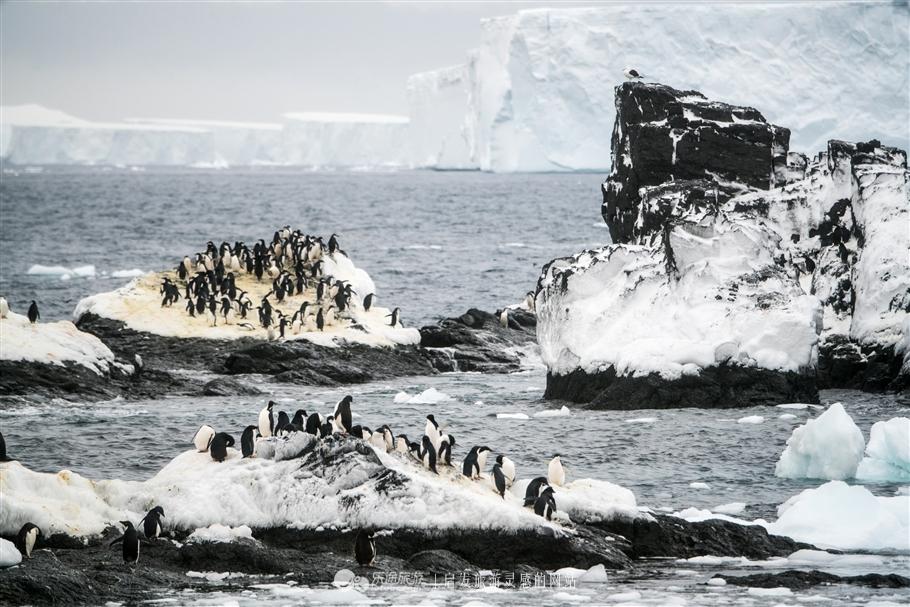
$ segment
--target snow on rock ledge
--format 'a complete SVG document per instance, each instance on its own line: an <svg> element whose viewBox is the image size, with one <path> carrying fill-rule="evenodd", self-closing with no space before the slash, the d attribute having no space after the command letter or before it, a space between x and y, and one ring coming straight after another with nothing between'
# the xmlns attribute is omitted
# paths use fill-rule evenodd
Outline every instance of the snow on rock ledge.
<svg viewBox="0 0 910 607"><path fill-rule="evenodd" d="M40 322L32 325L25 316L10 311L6 318L0 319L0 360L14 362L18 361L42 363L47 365L64 366L68 364L79 365L99 375L106 375L115 364L115 357L111 350L94 335L80 331L71 321L60 321L49 323Z"/></svg>
<svg viewBox="0 0 910 607"><path fill-rule="evenodd" d="M791 478L814 478L832 480L842 480L854 477L863 455L865 443L862 433L840 403L835 403L819 416L794 430L776 465L775 474L780 477Z"/></svg>
<svg viewBox="0 0 910 607"><path fill-rule="evenodd" d="M288 440L268 439L260 444L260 457L242 460L239 452L229 448L226 462L214 463L209 454L187 451L177 456L153 477L143 482L112 480L92 481L66 470L55 474L36 473L15 462L0 464L0 488L5 498L0 517L0 534L14 534L26 520L36 523L49 534L64 533L74 536L94 536L118 520L139 520L154 504L164 507L168 527L188 531L219 525L241 528L291 528L310 530L363 528L428 530L479 529L507 531L534 530L553 536L572 534L570 529L543 519L521 505L523 495L511 490L504 501L486 481L471 482L453 470L443 468L437 476L403 455L380 453L357 439L331 439L320 441L305 433L297 433ZM556 506L564 501L576 521L640 517L632 493L616 485L579 480L559 489Z"/></svg>

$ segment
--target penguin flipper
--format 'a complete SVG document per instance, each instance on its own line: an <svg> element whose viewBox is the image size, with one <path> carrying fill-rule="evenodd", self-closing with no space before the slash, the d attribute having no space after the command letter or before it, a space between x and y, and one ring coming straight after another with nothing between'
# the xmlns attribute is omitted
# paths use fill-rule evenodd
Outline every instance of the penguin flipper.
<svg viewBox="0 0 910 607"><path fill-rule="evenodd" d="M117 538L110 542L109 547L111 547L118 543L120 543L124 541L124 536L119 536L121 537Z"/></svg>

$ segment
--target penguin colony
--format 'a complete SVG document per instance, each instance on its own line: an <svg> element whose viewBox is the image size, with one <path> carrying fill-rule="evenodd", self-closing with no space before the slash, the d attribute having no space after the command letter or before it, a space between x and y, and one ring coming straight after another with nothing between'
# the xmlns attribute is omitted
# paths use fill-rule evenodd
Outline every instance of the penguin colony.
<svg viewBox="0 0 910 607"><path fill-rule="evenodd" d="M458 463L453 464L452 451L456 444L455 437L437 422L433 414L427 415L420 442L413 441L405 434L395 435L386 423L374 430L367 426L353 424L352 396L347 395L338 402L329 416L297 409L291 417L284 411L275 411L276 402L270 401L257 414L255 424L246 425L241 434L241 458L255 457L258 441L272 437L285 440L296 432L305 432L322 439L338 435L357 438L386 453L395 453L436 474L441 474L440 469L450 468L458 478ZM491 449L484 445L474 445L460 463L460 476L473 481L487 481L491 490L503 498L516 479L515 463L504 454L497 454L489 476L485 474ZM163 507L155 506L135 525L130 521L119 521L124 527L123 535L112 541L110 545L121 544L123 561L132 568L138 563L141 539L152 540L162 537L164 512ZM523 505L549 521L557 510L553 486L563 486L566 476L558 454L548 464L547 476L536 477L527 485ZM191 440L198 453L208 453L215 462L222 463L228 456L228 448L236 444L232 434L216 431L211 425L202 424ZM377 556L375 530L361 529L355 536L354 557L361 566L370 566ZM28 559L42 531L32 523L26 523L19 532L16 544ZM5 440L0 432L0 461L7 461Z"/></svg>
<svg viewBox="0 0 910 607"><path fill-rule="evenodd" d="M160 286L161 306L167 308L179 305L181 298L185 301L183 308L188 316L204 318L212 327L222 323L251 331L259 327L266 330L270 339L279 339L309 331L323 331L328 327L350 323L352 307L368 312L376 299L373 293L358 293L349 282L324 274L324 259L347 255L340 247L337 234L333 233L325 244L322 237L305 234L287 225L275 232L270 242L260 239L251 248L241 241L233 243L223 242L218 246L209 240L205 250L183 258L172 275L164 275ZM250 292L241 287L242 278L270 285L270 290L254 302ZM400 326L399 309L395 308L388 316L390 326Z"/></svg>

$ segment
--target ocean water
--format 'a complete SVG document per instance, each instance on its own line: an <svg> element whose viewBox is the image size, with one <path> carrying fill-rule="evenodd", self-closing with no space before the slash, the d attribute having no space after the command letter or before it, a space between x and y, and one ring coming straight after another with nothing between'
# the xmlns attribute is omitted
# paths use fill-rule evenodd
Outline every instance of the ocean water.
<svg viewBox="0 0 910 607"><path fill-rule="evenodd" d="M169 267L210 240L255 240L286 223L317 233L339 232L343 249L373 276L385 305L401 305L405 324L420 325L474 306L491 310L519 299L532 287L543 262L606 242L609 237L599 215L599 175L492 175L473 173L300 173L276 170L203 172L48 170L38 174L3 175L0 185L0 291L17 310L37 298L45 319L69 317L79 297L120 286L129 279L111 277L115 271ZM0 396L0 425L10 454L32 469L51 472L68 468L91 478L147 479L188 446L197 427L204 422L238 435L271 396L286 410L328 411L345 393L354 395L355 422L375 427L387 422L395 432L418 436L430 411L458 440L454 456L459 459L472 444L485 444L515 460L519 477L545 474L548 459L559 452L570 479L589 477L620 483L635 492L640 505L669 512L744 502L743 519L775 519L777 506L792 495L822 482L776 478L773 467L794 427L819 413L819 407L597 412L570 407L568 416L534 417L565 404L542 401L546 370L532 358L523 371L508 375L457 373L331 388L274 384L257 377L243 377L271 395L212 398L163 397L152 400L81 403ZM772 605L783 601L865 605L872 601L907 602L907 592L835 586L783 595L756 594L740 588L706 586L704 582L716 572L748 573L771 565L720 565L644 563L642 569L660 574L618 577L609 583L535 592L367 587L360 589L375 604L415 604L427 598L434 603L527 605L618 604ZM163 603L264 605L348 601L331 589L292 588L279 579L256 579L242 593L214 582L210 593L174 594L162 588ZM842 402L866 436L873 422L907 413L908 398L847 391L825 391L822 402ZM95 266L95 277L27 274L32 265ZM430 406L394 402L397 392L418 393L433 387L449 397ZM908 557L889 555L875 571L908 571ZM893 495L901 489L892 483L868 485L878 495ZM761 423L739 423L746 416L761 416ZM836 574L866 573L853 566Z"/></svg>

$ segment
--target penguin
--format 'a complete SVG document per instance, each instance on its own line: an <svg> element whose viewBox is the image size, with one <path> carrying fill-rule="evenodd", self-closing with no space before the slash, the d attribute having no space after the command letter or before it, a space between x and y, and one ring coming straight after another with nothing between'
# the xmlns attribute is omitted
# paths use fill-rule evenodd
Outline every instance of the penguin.
<svg viewBox="0 0 910 607"><path fill-rule="evenodd" d="M352 400L352 396L348 395L337 403L333 412L333 421L336 429L340 432L350 432L352 425L352 415L350 407Z"/></svg>
<svg viewBox="0 0 910 607"><path fill-rule="evenodd" d="M513 483L515 478L515 466L513 461L509 458L501 454L496 457L496 464L500 465L503 473L510 487Z"/></svg>
<svg viewBox="0 0 910 607"><path fill-rule="evenodd" d="M305 428L306 432L315 436L319 436L320 432L320 428L323 422L322 417L319 413L314 412L307 418Z"/></svg>
<svg viewBox="0 0 910 607"><path fill-rule="evenodd" d="M428 414L426 417L425 434L431 441L437 451L439 447L440 437L439 427L433 414Z"/></svg>
<svg viewBox="0 0 910 607"><path fill-rule="evenodd" d="M257 426L253 425L248 425L243 431L241 438L241 444L242 458L248 458L253 456L255 451Z"/></svg>
<svg viewBox="0 0 910 607"><path fill-rule="evenodd" d="M509 322L508 309L504 308L501 312L499 316L499 320L502 328L508 328Z"/></svg>
<svg viewBox="0 0 910 607"><path fill-rule="evenodd" d="M273 433L274 422L273 409L274 403L273 401L269 401L266 407L261 410L258 419L258 426L260 435L265 438L271 437Z"/></svg>
<svg viewBox="0 0 910 607"><path fill-rule="evenodd" d="M481 475L484 473L486 465L487 458L492 449L486 446L479 446L477 453L477 458L479 470Z"/></svg>
<svg viewBox="0 0 910 607"><path fill-rule="evenodd" d="M291 424L300 430L304 429L306 424L307 416L307 412L302 409L298 409L295 413L291 421Z"/></svg>
<svg viewBox="0 0 910 607"><path fill-rule="evenodd" d="M395 450L396 452L402 454L409 454L409 444L410 442L405 434L401 434L396 437Z"/></svg>
<svg viewBox="0 0 910 607"><path fill-rule="evenodd" d="M120 523L126 527L122 536L112 541L110 545L112 546L117 543L123 543L123 548L122 553L124 562L131 565L137 564L139 557L139 553L140 545L138 533L130 521L120 521Z"/></svg>
<svg viewBox="0 0 910 607"><path fill-rule="evenodd" d="M39 310L35 300L32 300L27 312L28 319L31 324L35 324L40 318Z"/></svg>
<svg viewBox="0 0 910 607"><path fill-rule="evenodd" d="M549 484L555 486L562 486L565 482L565 472L561 462L559 454L556 454L548 465L548 474L547 476Z"/></svg>
<svg viewBox="0 0 910 607"><path fill-rule="evenodd" d="M409 441L407 446L408 452L416 461L421 461L421 447L418 443L413 441Z"/></svg>
<svg viewBox="0 0 910 607"><path fill-rule="evenodd" d="M462 467L462 474L467 477L473 480L479 477L480 471L478 460L478 446L474 446L470 450L468 454L465 458Z"/></svg>
<svg viewBox="0 0 910 607"><path fill-rule="evenodd" d="M322 439L333 435L335 432L333 421L325 421L320 427L319 431L319 435Z"/></svg>
<svg viewBox="0 0 910 607"><path fill-rule="evenodd" d="M373 302L374 295L375 294L371 293L366 295L363 299L363 305L364 311L369 311L372 306Z"/></svg>
<svg viewBox="0 0 910 607"><path fill-rule="evenodd" d="M203 424L197 431L193 439L193 443L199 453L207 451L212 440L215 434L215 430L209 425Z"/></svg>
<svg viewBox="0 0 910 607"><path fill-rule="evenodd" d="M10 310L7 300L3 297L0 297L0 319L7 318Z"/></svg>
<svg viewBox="0 0 910 607"><path fill-rule="evenodd" d="M432 442L428 436L424 436L422 440L422 449L420 458L425 467L426 467L434 473L438 474L436 466L437 459L436 456L436 450Z"/></svg>
<svg viewBox="0 0 910 607"><path fill-rule="evenodd" d="M455 443L455 438L447 434L442 434L439 441L438 458L438 463L442 465L451 466L451 450Z"/></svg>
<svg viewBox="0 0 910 607"><path fill-rule="evenodd" d="M395 448L395 438L393 433L388 425L383 425L381 428L386 450L388 452L392 452Z"/></svg>
<svg viewBox="0 0 910 607"><path fill-rule="evenodd" d="M31 522L26 522L20 529L17 536L15 544L19 551L29 559L38 539L42 534L40 528Z"/></svg>
<svg viewBox="0 0 910 607"><path fill-rule="evenodd" d="M535 295L533 291L529 291L526 295L525 302L525 307L531 312L536 312L536 300Z"/></svg>
<svg viewBox="0 0 910 607"><path fill-rule="evenodd" d="M525 507L533 507L536 501L544 489L545 489L549 486L546 478L542 476L534 478L530 481L526 489L524 504Z"/></svg>
<svg viewBox="0 0 910 607"><path fill-rule="evenodd" d="M155 539L161 536L162 527L159 519L165 516L163 508L160 506L155 506L148 512L144 518L140 521L143 525L143 532L146 538L151 539Z"/></svg>
<svg viewBox="0 0 910 607"><path fill-rule="evenodd" d="M499 493L502 498L505 499L506 483L506 478L502 470L502 466L497 463L492 467L492 478L494 487L497 493Z"/></svg>
<svg viewBox="0 0 910 607"><path fill-rule="evenodd" d="M322 309L320 308L317 313L316 318L316 326L319 331L323 331L325 326L325 317Z"/></svg>
<svg viewBox="0 0 910 607"><path fill-rule="evenodd" d="M354 548L355 558L360 566L371 566L377 554L374 536L373 532L361 530L356 535Z"/></svg>
<svg viewBox="0 0 910 607"><path fill-rule="evenodd" d="M285 432L285 427L290 423L290 419L285 411L279 411L278 418L274 426L274 430L273 432L275 436L282 436Z"/></svg>
<svg viewBox="0 0 910 607"><path fill-rule="evenodd" d="M386 444L384 436L381 429L371 434L368 440L371 445L375 448L382 451L386 451Z"/></svg>
<svg viewBox="0 0 910 607"><path fill-rule="evenodd" d="M224 461L227 457L227 448L231 447L235 444L235 440L229 433L220 432L215 434L210 446L210 453L213 460L220 463Z"/></svg>
<svg viewBox="0 0 910 607"><path fill-rule="evenodd" d="M387 315L387 317L391 317L390 325L388 326L394 327L398 326L399 322L399 315L400 309L397 307L393 309L391 314Z"/></svg>
<svg viewBox="0 0 910 607"><path fill-rule="evenodd" d="M552 516L556 509L556 505L552 487L546 486L534 503L534 513L543 517L548 521L552 520Z"/></svg>

